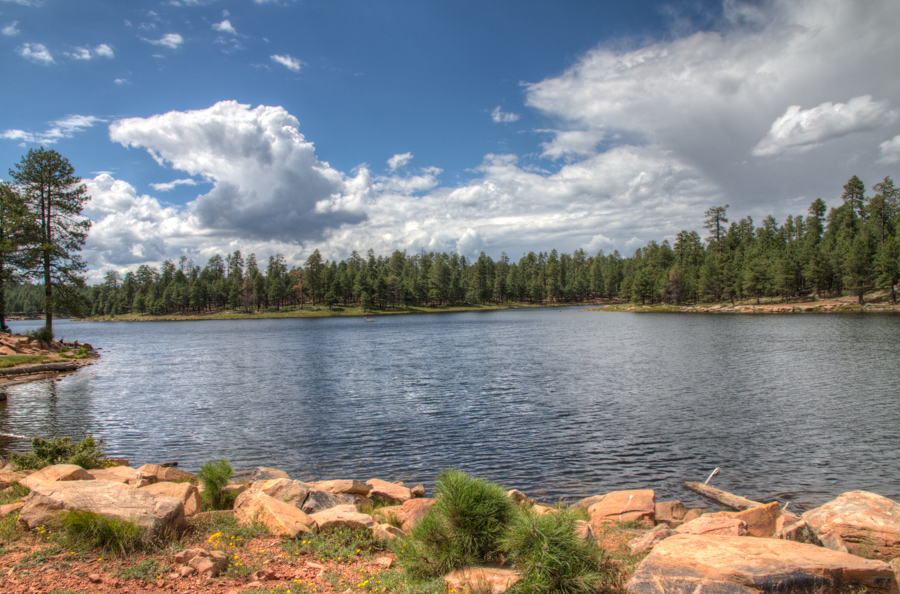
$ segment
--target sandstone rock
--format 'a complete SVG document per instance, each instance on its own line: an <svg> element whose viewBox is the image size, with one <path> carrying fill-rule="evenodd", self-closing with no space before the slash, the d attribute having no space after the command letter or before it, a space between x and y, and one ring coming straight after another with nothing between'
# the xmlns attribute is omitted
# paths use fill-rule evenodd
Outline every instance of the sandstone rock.
<svg viewBox="0 0 900 594"><path fill-rule="evenodd" d="M411 494L413 498L423 498L426 494L426 490L423 484L415 484L410 490Z"/></svg>
<svg viewBox="0 0 900 594"><path fill-rule="evenodd" d="M642 536L631 540L627 543L631 551L631 555L637 555L645 553L649 551L657 545L661 541L671 536L675 533L667 524L660 524Z"/></svg>
<svg viewBox="0 0 900 594"><path fill-rule="evenodd" d="M315 489L310 489L304 502L301 509L306 513L311 514L343 504L337 496L326 491Z"/></svg>
<svg viewBox="0 0 900 594"><path fill-rule="evenodd" d="M838 551L843 544L850 553L866 558L881 559L889 559L900 556L900 504L880 495L865 491L855 491L842 494L834 500L803 514L802 518L816 533L824 546Z"/></svg>
<svg viewBox="0 0 900 594"><path fill-rule="evenodd" d="M376 523L370 515L359 513L355 507L351 505L341 505L309 515L315 522L319 530L328 530L339 528L372 529Z"/></svg>
<svg viewBox="0 0 900 594"><path fill-rule="evenodd" d="M24 505L24 502L20 502L16 503L12 503L3 505L0 505L0 517L4 517L12 513L18 512Z"/></svg>
<svg viewBox="0 0 900 594"><path fill-rule="evenodd" d="M657 523L661 522L666 524L671 528L677 527L685 521L685 517L689 510L679 501L664 501L662 502L657 502L655 506L655 519Z"/></svg>
<svg viewBox="0 0 900 594"><path fill-rule="evenodd" d="M810 544L818 546L822 546L821 541L805 520L793 523L788 526L784 527L776 532L773 537L775 538Z"/></svg>
<svg viewBox="0 0 900 594"><path fill-rule="evenodd" d="M791 526L791 525L800 521L800 517L790 512L783 510L781 514L776 521L775 530L776 533L786 529Z"/></svg>
<svg viewBox="0 0 900 594"><path fill-rule="evenodd" d="M372 488L368 484L355 480L329 480L327 481L318 481L309 485L315 488L321 490L334 494L355 494L368 496Z"/></svg>
<svg viewBox="0 0 900 594"><path fill-rule="evenodd" d="M158 476L160 481L179 482L189 482L196 485L199 481L199 478L195 474L173 467L163 467L162 473Z"/></svg>
<svg viewBox="0 0 900 594"><path fill-rule="evenodd" d="M8 472L0 472L0 490L5 489L14 484L19 483L21 484L24 479L29 476L29 473L12 471Z"/></svg>
<svg viewBox="0 0 900 594"><path fill-rule="evenodd" d="M392 540L401 536L405 536L405 532L394 526L389 524L377 523L372 529L373 536L381 540Z"/></svg>
<svg viewBox="0 0 900 594"><path fill-rule="evenodd" d="M383 523L396 524L402 524L402 522L399 518L399 514L402 507L401 505L396 505L394 506L388 506L379 508L373 512L373 517Z"/></svg>
<svg viewBox="0 0 900 594"><path fill-rule="evenodd" d="M315 522L304 512L289 504L280 501L259 491L248 490L240 494L235 502L234 509L238 522L244 524L261 523L275 535L286 535L292 538L301 533L308 533Z"/></svg>
<svg viewBox="0 0 900 594"><path fill-rule="evenodd" d="M222 492L231 495L235 498L242 493L248 489L247 485L243 484L229 484L222 488ZM202 493L202 488L200 490Z"/></svg>
<svg viewBox="0 0 900 594"><path fill-rule="evenodd" d="M623 522L638 521L649 527L654 526L655 502L655 494L653 490L628 490L608 493L589 507L588 511L593 526L599 528L602 524L610 522Z"/></svg>
<svg viewBox="0 0 900 594"><path fill-rule="evenodd" d="M376 557L375 564L383 569L390 569L393 565L393 558L389 557L385 557Z"/></svg>
<svg viewBox="0 0 900 594"><path fill-rule="evenodd" d="M158 482L163 471L164 470L162 466L155 464L144 464L136 469L140 478L145 479L153 483Z"/></svg>
<svg viewBox="0 0 900 594"><path fill-rule="evenodd" d="M116 466L102 469L89 469L86 472L96 479L105 480L109 480L117 482L126 483L139 478L139 474L137 470L126 466Z"/></svg>
<svg viewBox="0 0 900 594"><path fill-rule="evenodd" d="M180 500L184 506L184 512L185 516L191 516L201 511L202 504L199 492L196 486L189 483L160 482L142 487L145 490L156 495L164 495L175 498Z"/></svg>
<svg viewBox="0 0 900 594"><path fill-rule="evenodd" d="M754 536L767 538L772 536L776 530L776 523L781 514L781 508L777 501L772 503L737 512L719 512L707 515L714 517L732 517L743 521L747 526L747 532L750 536Z"/></svg>
<svg viewBox="0 0 900 594"><path fill-rule="evenodd" d="M282 478L260 481L256 481L251 486L252 490L260 491L277 499L300 509L306 500L309 492L308 486L301 481Z"/></svg>
<svg viewBox="0 0 900 594"><path fill-rule="evenodd" d="M575 534L577 538L584 540L590 540L596 538L594 531L590 523L582 520L577 520L576 523Z"/></svg>
<svg viewBox="0 0 900 594"><path fill-rule="evenodd" d="M703 509L689 509L682 521L683 523L687 523L700 517L707 512Z"/></svg>
<svg viewBox="0 0 900 594"><path fill-rule="evenodd" d="M378 479L372 479L366 482L372 488L368 496L375 500L391 503L401 504L412 498L411 490L404 486Z"/></svg>
<svg viewBox="0 0 900 594"><path fill-rule="evenodd" d="M36 482L19 515L19 521L30 529L49 524L61 513L71 510L89 511L129 521L156 534L180 532L185 524L184 507L180 500L162 495L158 496L141 489L135 489L121 483L102 480L51 482Z"/></svg>
<svg viewBox="0 0 900 594"><path fill-rule="evenodd" d="M21 480L20 483L34 490L34 485L40 483L49 483L63 481L91 481L95 479L83 469L79 466L70 464L59 464L48 466L39 470Z"/></svg>
<svg viewBox="0 0 900 594"><path fill-rule="evenodd" d="M371 498L357 494L340 494L336 496L342 504L352 504L358 509L366 508L371 509L376 504Z"/></svg>
<svg viewBox="0 0 900 594"><path fill-rule="evenodd" d="M251 476L250 481L253 482L261 480L267 480L281 478L290 479L290 476L285 472L277 469L264 467L257 467Z"/></svg>
<svg viewBox="0 0 900 594"><path fill-rule="evenodd" d="M444 580L450 590L466 592L477 592L481 594L502 594L519 580L521 576L517 570L481 567L466 567L446 575Z"/></svg>
<svg viewBox="0 0 900 594"><path fill-rule="evenodd" d="M515 489L508 491L507 496L517 505L532 505L536 502L520 491Z"/></svg>
<svg viewBox="0 0 900 594"><path fill-rule="evenodd" d="M408 533L424 518L435 503L433 499L427 498L419 498L406 501L400 508L397 517L401 524L401 528L404 532Z"/></svg>
<svg viewBox="0 0 900 594"><path fill-rule="evenodd" d="M775 592L814 592L824 594L836 594L849 588L883 594L898 594L897 583L888 563L868 560L811 545L782 540L744 537L697 535L675 535L659 543L638 567L626 587L631 594L667 594L673 592L702 592L718 594L753 594Z"/></svg>
<svg viewBox="0 0 900 594"><path fill-rule="evenodd" d="M594 504L602 500L606 495L595 495L579 500L569 506L576 509L583 509L587 510Z"/></svg>
<svg viewBox="0 0 900 594"><path fill-rule="evenodd" d="M196 573L196 569L188 565L183 565L178 567L177 572L180 577L188 577Z"/></svg>
<svg viewBox="0 0 900 594"><path fill-rule="evenodd" d="M675 529L678 534L703 535L713 535L744 536L748 534L746 523L736 518L724 516L717 517L707 514L701 517L685 523Z"/></svg>

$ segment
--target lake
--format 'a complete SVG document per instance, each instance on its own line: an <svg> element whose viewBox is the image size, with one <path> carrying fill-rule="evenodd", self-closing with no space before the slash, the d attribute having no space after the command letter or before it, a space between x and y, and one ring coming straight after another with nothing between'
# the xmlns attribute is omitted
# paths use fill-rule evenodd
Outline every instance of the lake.
<svg viewBox="0 0 900 594"><path fill-rule="evenodd" d="M382 316L367 324L362 318L342 318L126 323L53 322L57 337L88 342L102 349L100 362L64 377L10 387L0 409L0 433L27 436L92 434L106 440L108 455L127 458L135 465L178 460L180 468L196 471L206 461L227 457L238 470L273 465L298 478L382 478L430 485L441 470L454 467L550 502L626 488L655 488L658 498L703 503L680 485L685 481L703 481L716 466L723 469L711 484L754 499L793 501L792 507L817 505L846 490L866 489L900 500L900 316L880 314L769 315L601 313L570 307L427 315ZM27 448L24 439L0 437L0 450ZM38 327L41 322L12 322L15 331Z"/></svg>

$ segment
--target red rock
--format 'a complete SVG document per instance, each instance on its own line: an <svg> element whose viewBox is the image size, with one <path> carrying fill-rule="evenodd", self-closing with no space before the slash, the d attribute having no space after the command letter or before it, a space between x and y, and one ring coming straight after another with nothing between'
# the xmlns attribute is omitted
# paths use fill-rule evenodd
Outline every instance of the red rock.
<svg viewBox="0 0 900 594"><path fill-rule="evenodd" d="M900 591L890 565L879 561L873 561L807 544L765 538L677 534L659 543L638 567L626 587L631 594L668 594L674 592L702 592L720 594L760 594L764 592L794 592L807 591L822 594L833 594L850 589L882 594L896 594Z"/></svg>
<svg viewBox="0 0 900 594"><path fill-rule="evenodd" d="M20 481L20 483L34 490L37 483L49 483L61 481L91 481L95 479L80 466L69 464L59 464L46 467L37 471Z"/></svg>
<svg viewBox="0 0 900 594"><path fill-rule="evenodd" d="M625 522L638 521L650 527L654 526L655 502L655 492L651 490L628 490L608 493L591 505L588 509L592 525L597 529L605 523L614 522Z"/></svg>
<svg viewBox="0 0 900 594"><path fill-rule="evenodd" d="M401 529L405 532L409 533L427 514L434 504L434 500L429 498L419 498L406 501L400 508L397 517L401 524Z"/></svg>
<svg viewBox="0 0 900 594"><path fill-rule="evenodd" d="M655 547L658 543L675 534L669 526L665 524L660 524L645 534L628 542L629 547L632 555L638 555L649 551Z"/></svg>
<svg viewBox="0 0 900 594"><path fill-rule="evenodd" d="M368 496L371 490L371 486L360 481L354 480L329 480L327 481L318 481L309 485L317 489L329 492L333 494L356 494L364 496Z"/></svg>
<svg viewBox="0 0 900 594"><path fill-rule="evenodd" d="M843 545L851 553L865 558L882 559L889 559L900 556L900 505L888 498L866 491L854 491L842 494L834 500L803 514L802 518L815 532L825 546L834 550L840 550Z"/></svg>
<svg viewBox="0 0 900 594"><path fill-rule="evenodd" d="M713 517L731 517L743 521L747 526L747 533L751 536L769 538L775 533L777 520L781 515L781 507L776 501L772 503L737 512L720 512L707 515Z"/></svg>
<svg viewBox="0 0 900 594"><path fill-rule="evenodd" d="M707 514L693 520L685 523L674 530L679 534L702 535L743 536L748 535L746 523L736 518L725 516L715 516Z"/></svg>
<svg viewBox="0 0 900 594"><path fill-rule="evenodd" d="M197 487L189 483L160 482L142 487L141 488L156 495L164 495L175 498L180 500L184 506L184 512L185 516L191 516L201 511L201 498Z"/></svg>
<svg viewBox="0 0 900 594"><path fill-rule="evenodd" d="M139 478L138 470L125 466L115 466L110 468L98 469L89 469L85 471L95 479L108 480L125 483Z"/></svg>
<svg viewBox="0 0 900 594"><path fill-rule="evenodd" d="M308 486L301 481L282 478L261 481L257 481L251 484L251 489L262 492L286 503L293 505L294 507L301 508L306 500L309 492Z"/></svg>
<svg viewBox="0 0 900 594"><path fill-rule="evenodd" d="M234 508L236 517L241 524L251 524L255 522L259 522L266 526L272 534L294 537L301 533L308 533L314 524L314 520L301 510L287 503L282 502L259 491L245 491L239 495L235 502Z"/></svg>
<svg viewBox="0 0 900 594"><path fill-rule="evenodd" d="M379 479L372 479L366 482L372 488L368 496L377 501L382 501L392 503L401 504L412 498L411 490L399 484L389 482Z"/></svg>
<svg viewBox="0 0 900 594"><path fill-rule="evenodd" d="M343 505L324 510L310 515L309 517L313 519L319 530L328 530L338 528L347 528L370 529L374 527L375 523L373 519L370 515L359 513L353 505Z"/></svg>
<svg viewBox="0 0 900 594"><path fill-rule="evenodd" d="M671 529L683 523L689 510L679 501L664 501L662 502L657 502L655 506L655 519L657 523L661 522L667 524Z"/></svg>

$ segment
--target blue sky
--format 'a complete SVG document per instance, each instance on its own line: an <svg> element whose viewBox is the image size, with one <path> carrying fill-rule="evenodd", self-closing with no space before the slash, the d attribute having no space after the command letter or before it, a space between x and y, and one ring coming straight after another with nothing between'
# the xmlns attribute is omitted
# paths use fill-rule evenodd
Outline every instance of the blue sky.
<svg viewBox="0 0 900 594"><path fill-rule="evenodd" d="M202 265L211 255L239 249L262 258L278 251L297 264L318 247L328 258L344 258L354 249L387 254L396 249L519 255L528 250L631 252L651 239L671 238L681 229L701 229L704 209L728 203L730 217L803 214L817 196L836 206L845 180L857 173L869 186L896 172L900 158L899 2L886 0L607 2L491 1L486 2L229 0L116 1L0 0L0 64L7 87L0 100L0 172L12 167L29 148L45 145L69 158L93 196L85 214L95 222L84 253L96 279L107 269L126 270L186 254Z"/></svg>

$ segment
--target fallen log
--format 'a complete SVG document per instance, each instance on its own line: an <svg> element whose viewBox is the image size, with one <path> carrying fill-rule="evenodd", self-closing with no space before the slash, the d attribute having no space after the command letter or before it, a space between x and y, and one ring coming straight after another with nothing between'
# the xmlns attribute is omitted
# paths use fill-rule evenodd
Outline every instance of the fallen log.
<svg viewBox="0 0 900 594"><path fill-rule="evenodd" d="M70 371L78 369L78 364L74 362L62 362L55 363L31 365L14 367L4 369L0 369L0 376L18 375L25 374L51 372Z"/></svg>
<svg viewBox="0 0 900 594"><path fill-rule="evenodd" d="M729 508L740 511L760 506L765 504L741 497L699 482L684 482L683 486L696 493Z"/></svg>

